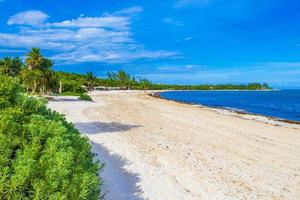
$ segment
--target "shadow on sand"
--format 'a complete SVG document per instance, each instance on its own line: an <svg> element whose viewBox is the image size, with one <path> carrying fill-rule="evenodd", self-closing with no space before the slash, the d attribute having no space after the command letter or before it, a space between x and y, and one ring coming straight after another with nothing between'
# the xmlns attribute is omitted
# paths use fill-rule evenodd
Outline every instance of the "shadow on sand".
<svg viewBox="0 0 300 200"><path fill-rule="evenodd" d="M100 175L103 180L102 188L103 200L114 200L118 199L123 200L142 200L142 192L138 184L140 180L139 174L130 172L124 168L129 163L125 159L116 154L109 152L103 145L93 143L92 145L94 154L97 154L97 158L100 162L104 164L104 167Z"/></svg>
<svg viewBox="0 0 300 200"><path fill-rule="evenodd" d="M80 99L76 98L63 98L59 97L61 98L56 98L48 99L48 100L56 102L77 102L82 101Z"/></svg>
<svg viewBox="0 0 300 200"><path fill-rule="evenodd" d="M106 147L99 143L91 142L92 144L93 152L97 155L97 159L105 165L100 175L103 180L102 190L103 198L105 200L142 200L142 192L138 184L140 181L139 174L129 171L125 168L128 164L128 161L124 158L120 156L109 151ZM122 132L125 131L140 127L136 125L123 124L114 122L109 123L97 122L84 122L80 123L76 123L75 125L77 129L79 129L82 134L89 136L104 133Z"/></svg>
<svg viewBox="0 0 300 200"><path fill-rule="evenodd" d="M86 123L76 123L75 126L77 129L82 130L82 133L87 134L95 134L104 133L121 132L127 131L141 126L137 125L124 124L113 122L109 123L97 122L88 122Z"/></svg>

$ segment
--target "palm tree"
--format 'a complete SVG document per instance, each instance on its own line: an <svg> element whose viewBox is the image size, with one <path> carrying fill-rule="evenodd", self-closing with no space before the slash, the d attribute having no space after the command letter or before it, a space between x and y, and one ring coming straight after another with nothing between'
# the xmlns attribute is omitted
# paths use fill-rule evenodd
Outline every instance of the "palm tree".
<svg viewBox="0 0 300 200"><path fill-rule="evenodd" d="M119 85L124 89L129 89L131 85L132 79L131 81L131 76L124 71L122 70L120 70L117 74Z"/></svg>
<svg viewBox="0 0 300 200"><path fill-rule="evenodd" d="M42 75L40 79L40 94L43 95L46 93L50 93L50 91L57 91L59 87L59 82L57 77L53 71L51 70L43 70L42 73Z"/></svg>
<svg viewBox="0 0 300 200"><path fill-rule="evenodd" d="M52 60L45 58L44 57L43 62L41 68L41 69L46 70L47 70L51 69L54 64L54 62Z"/></svg>
<svg viewBox="0 0 300 200"><path fill-rule="evenodd" d="M130 76L132 75L126 73L124 70L121 70L116 73L114 72L108 72L107 77L108 75L108 78L113 85L116 86L122 87L125 91L125 89L130 89L133 85L137 83L134 76Z"/></svg>
<svg viewBox="0 0 300 200"><path fill-rule="evenodd" d="M140 79L139 82L144 91L145 94L146 92L146 90L149 89L149 88L152 83L147 79Z"/></svg>
<svg viewBox="0 0 300 200"><path fill-rule="evenodd" d="M86 78L85 85L88 91L90 91L94 90L94 88L96 84L97 77L92 73L94 72L89 72L86 74Z"/></svg>
<svg viewBox="0 0 300 200"><path fill-rule="evenodd" d="M30 70L37 69L41 68L45 61L45 59L41 53L40 49L38 48L32 48L27 55L26 61L25 61L27 65Z"/></svg>
<svg viewBox="0 0 300 200"><path fill-rule="evenodd" d="M41 77L42 75L40 70L30 70L27 68L23 70L22 69L21 75L21 79L26 88L27 93L28 92L32 92L30 93L35 94L37 90L39 85L40 85Z"/></svg>
<svg viewBox="0 0 300 200"><path fill-rule="evenodd" d="M118 86L118 78L116 73L114 72L107 72L107 76L110 83L109 84L109 85L114 86Z"/></svg>
<svg viewBox="0 0 300 200"><path fill-rule="evenodd" d="M37 91L41 94L39 95L43 95L47 92L48 93L51 91L56 91L58 87L58 80L54 73L52 69L53 63L50 59L45 58L41 53L40 49L38 48L32 48L28 54L26 56L26 64L28 68L24 70L22 71L24 71L21 76L21 78L26 87L27 91L31 91L34 95Z"/></svg>

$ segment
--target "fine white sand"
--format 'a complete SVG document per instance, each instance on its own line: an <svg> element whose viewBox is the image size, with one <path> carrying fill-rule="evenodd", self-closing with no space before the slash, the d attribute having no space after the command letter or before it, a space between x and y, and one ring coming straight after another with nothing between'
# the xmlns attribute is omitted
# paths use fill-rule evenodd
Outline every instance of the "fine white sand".
<svg viewBox="0 0 300 200"><path fill-rule="evenodd" d="M77 100L73 97L57 97L55 101L49 101L49 107L61 113L65 114L67 119L75 124L78 129L91 140L94 152L98 154L98 159L106 165L101 174L104 180L103 192L107 192L104 199L111 200L150 199L157 200L208 199L212 200L235 199L280 199L295 200L300 199L300 126L274 122L263 118L228 113L209 108L192 106L150 97L140 92L127 92L96 92L92 94L94 102L86 102Z"/></svg>

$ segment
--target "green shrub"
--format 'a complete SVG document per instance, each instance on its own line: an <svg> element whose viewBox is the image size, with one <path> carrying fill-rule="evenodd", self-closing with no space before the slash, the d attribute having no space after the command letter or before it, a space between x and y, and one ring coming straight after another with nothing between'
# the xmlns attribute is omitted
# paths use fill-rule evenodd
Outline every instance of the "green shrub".
<svg viewBox="0 0 300 200"><path fill-rule="evenodd" d="M80 95L79 99L82 100L88 101L92 101L92 98L88 95L83 93L83 94Z"/></svg>
<svg viewBox="0 0 300 200"><path fill-rule="evenodd" d="M80 96L82 93L73 92L69 91L65 91L67 92L63 92L58 95L60 96Z"/></svg>
<svg viewBox="0 0 300 200"><path fill-rule="evenodd" d="M63 79L62 82L62 92L70 92L79 93L83 93L87 92L83 87L82 89L82 84L79 82L75 80L67 80Z"/></svg>
<svg viewBox="0 0 300 200"><path fill-rule="evenodd" d="M0 76L0 178L0 199L6 200L11 199L85 199L98 199L100 194L100 186L101 182L97 174L102 165L93 161L94 156L91 152L91 148L87 138L81 137L79 133L72 124L66 122L63 116L47 109L43 101L20 94L20 88L17 82L11 78Z"/></svg>

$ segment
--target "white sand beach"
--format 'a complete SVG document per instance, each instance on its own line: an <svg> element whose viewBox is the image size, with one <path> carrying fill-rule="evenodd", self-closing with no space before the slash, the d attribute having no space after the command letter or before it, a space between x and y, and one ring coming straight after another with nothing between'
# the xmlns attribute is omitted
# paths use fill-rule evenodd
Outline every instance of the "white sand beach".
<svg viewBox="0 0 300 200"><path fill-rule="evenodd" d="M113 92L96 92L92 94L94 102L80 101L73 97L57 97L55 101L49 101L49 107L61 113L65 114L68 121L73 122L83 135L87 136L93 144L93 151L98 155L97 158L106 165L101 173L104 180L103 192L106 192L105 200L114 200L148 199L153 200L209 200L264 199L269 200L278 199L295 200L300 199L300 126L261 120L254 120L255 117L243 116L239 114L230 114L214 109L183 104L160 99L148 96L141 92L130 92L117 91Z"/></svg>

